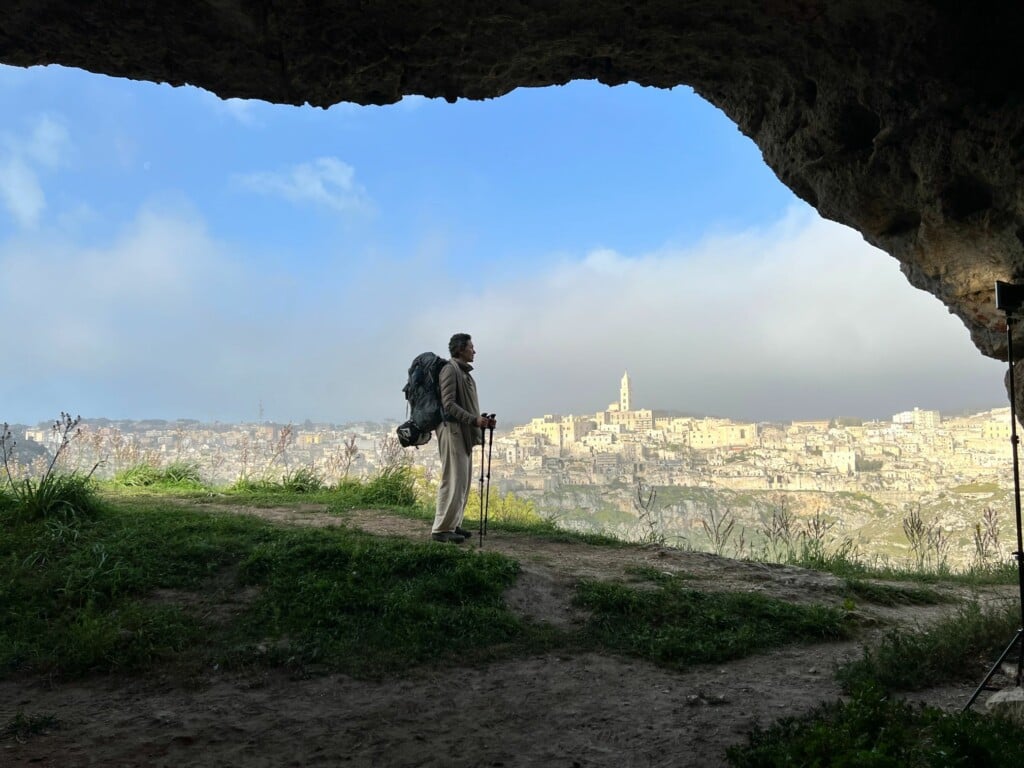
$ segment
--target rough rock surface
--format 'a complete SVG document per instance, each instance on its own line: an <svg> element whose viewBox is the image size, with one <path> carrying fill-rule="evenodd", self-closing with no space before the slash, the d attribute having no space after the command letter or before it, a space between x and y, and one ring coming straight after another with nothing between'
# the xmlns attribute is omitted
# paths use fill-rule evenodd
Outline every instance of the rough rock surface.
<svg viewBox="0 0 1024 768"><path fill-rule="evenodd" d="M935 295L963 320L980 351L1005 360L1005 321L993 302L993 280L1024 280L1024 59L1018 52L1024 34L1024 3L903 0L576 0L499 0L489 3L423 0L214 0L148 1L10 0L0 17L0 61L19 66L56 63L124 77L202 86L220 95L327 106L337 102L390 103L407 94L478 99L500 96L517 87L562 84L574 79L595 79L611 85L631 81L664 89L686 84L725 111L761 148L766 162L787 186L827 217L847 224L899 260L910 283Z"/></svg>
<svg viewBox="0 0 1024 768"><path fill-rule="evenodd" d="M1018 723L1024 723L1024 689L1016 687L1001 690L993 694L986 703L987 711L999 714Z"/></svg>

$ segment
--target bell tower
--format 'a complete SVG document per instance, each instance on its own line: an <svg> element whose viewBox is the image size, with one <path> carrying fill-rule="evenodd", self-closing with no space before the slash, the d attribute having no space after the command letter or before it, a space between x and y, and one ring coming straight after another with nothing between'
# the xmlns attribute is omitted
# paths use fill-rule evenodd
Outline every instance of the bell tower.
<svg viewBox="0 0 1024 768"><path fill-rule="evenodd" d="M620 385L620 392L619 411L623 412L632 410L632 398L631 383L627 370L622 377Z"/></svg>

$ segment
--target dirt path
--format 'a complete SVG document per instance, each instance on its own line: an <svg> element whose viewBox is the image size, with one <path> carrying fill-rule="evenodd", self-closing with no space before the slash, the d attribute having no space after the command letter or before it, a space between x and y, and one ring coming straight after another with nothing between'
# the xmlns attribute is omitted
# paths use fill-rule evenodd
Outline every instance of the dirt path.
<svg viewBox="0 0 1024 768"><path fill-rule="evenodd" d="M0 682L0 723L9 723L16 713L53 715L59 726L21 742L11 739L0 742L0 766L439 766L723 766L725 747L742 742L749 728L808 710L840 695L831 674L834 664L859 655L859 643L845 642L810 646L794 646L728 664L697 667L685 673L673 673L644 662L600 654L552 655L503 661L477 667L425 669L399 681L365 682L338 675L298 681L279 673L243 676L213 675L206 685L188 689L172 681L102 678L48 688L37 682ZM576 578L630 578L626 569L637 564L690 575L696 588L760 590L787 600L842 603L841 581L829 575L789 567L761 565L655 547L624 549L549 542L535 538L491 533L484 547L519 559L524 572L508 596L510 606L533 619L568 627L583 619L568 603ZM284 524L356 526L377 534L426 540L427 524L377 512L356 512L347 518L331 517L313 505L296 509L228 508ZM927 622L953 608L947 605L892 609L866 608L864 623ZM914 698L958 709L972 693L971 685L932 690Z"/></svg>

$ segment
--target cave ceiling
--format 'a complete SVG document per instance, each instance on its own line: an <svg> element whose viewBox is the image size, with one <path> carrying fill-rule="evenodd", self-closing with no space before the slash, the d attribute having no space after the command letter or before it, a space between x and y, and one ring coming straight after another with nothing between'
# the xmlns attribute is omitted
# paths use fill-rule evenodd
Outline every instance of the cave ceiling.
<svg viewBox="0 0 1024 768"><path fill-rule="evenodd" d="M185 0L154 2L126 0L8 0L0 13L0 62L20 66L59 64L119 77L202 87L218 95L326 107L336 103L387 104L412 94L452 99L492 99L522 86L544 86L584 79L667 88L686 85L723 110L753 142L781 181L826 217L848 225L898 260L910 283L933 294L962 319L981 353L1005 360L1005 316L993 306L994 280L1024 280L1024 56L1024 2L919 2L863 0L636 0L632 2L591 0L471 3L416 0Z"/></svg>

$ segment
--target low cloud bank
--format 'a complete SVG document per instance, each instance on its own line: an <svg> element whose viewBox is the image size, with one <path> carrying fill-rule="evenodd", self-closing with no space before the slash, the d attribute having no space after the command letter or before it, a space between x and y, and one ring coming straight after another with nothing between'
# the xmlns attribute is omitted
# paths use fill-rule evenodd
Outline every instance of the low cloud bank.
<svg viewBox="0 0 1024 768"><path fill-rule="evenodd" d="M538 272L483 289L442 270L443 257L429 244L408 262L337 259L330 272L255 269L250 257L212 235L196 211L146 206L112 243L82 247L53 234L29 233L0 244L7 318L15 320L6 347L7 376L0 378L0 398L8 421L46 419L67 408L88 415L236 420L256 418L262 401L266 417L280 421L404 418L401 387L411 358L428 348L443 354L451 332L467 330L475 337L482 406L517 421L546 413L586 413L616 400L621 372L630 370L637 405L760 420L840 416L884 416L916 406L947 410L1002 405L1002 363L983 358L971 344L966 330L936 299L909 286L894 260L864 243L858 234L799 208L768 230L710 237L695 246L633 255L596 248L577 259L561 258Z"/></svg>

